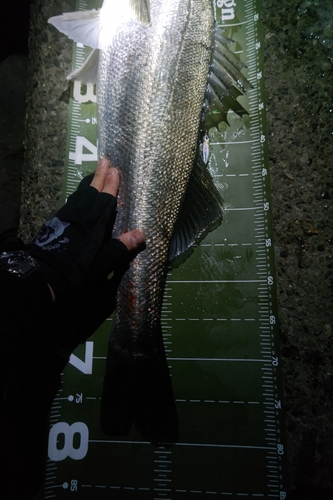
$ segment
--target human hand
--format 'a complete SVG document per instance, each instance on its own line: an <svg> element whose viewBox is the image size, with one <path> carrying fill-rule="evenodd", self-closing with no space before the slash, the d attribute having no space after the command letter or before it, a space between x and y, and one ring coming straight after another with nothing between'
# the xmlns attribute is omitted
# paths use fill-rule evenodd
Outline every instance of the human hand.
<svg viewBox="0 0 333 500"><path fill-rule="evenodd" d="M82 291L96 289L107 286L108 277L112 271L124 272L135 254L144 248L145 234L138 228L123 234L117 239L112 238L112 230L116 215L117 195L119 184L119 174L117 169L111 167L107 160L101 159L94 174L84 178L80 184L76 192L69 197L67 202L52 219L44 224L35 238L26 246L31 255L35 258L42 268L54 298L70 291Z"/></svg>
<svg viewBox="0 0 333 500"><path fill-rule="evenodd" d="M89 186L95 187L100 192L107 193L116 198L118 191L120 181L119 180L119 173L117 169L112 167L110 168L109 160L101 159L98 165L93 178ZM118 238L127 248L130 251L137 249L145 240L145 235L141 230L136 229L124 233Z"/></svg>

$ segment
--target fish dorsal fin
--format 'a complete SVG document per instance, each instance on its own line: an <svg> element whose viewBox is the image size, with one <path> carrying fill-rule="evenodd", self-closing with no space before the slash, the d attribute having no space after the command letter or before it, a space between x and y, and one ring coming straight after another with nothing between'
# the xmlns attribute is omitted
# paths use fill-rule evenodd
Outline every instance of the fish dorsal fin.
<svg viewBox="0 0 333 500"><path fill-rule="evenodd" d="M175 226L169 249L169 260L173 261L186 252L217 224L222 221L223 209L223 201L219 193L207 168L198 154L187 188L180 213Z"/></svg>
<svg viewBox="0 0 333 500"><path fill-rule="evenodd" d="M225 121L227 124L227 114L230 108L241 117L248 112L244 108L236 99L241 95L245 94L247 90L251 89L252 85L242 73L242 69L246 68L246 64L235 54L229 49L229 45L234 41L223 35L223 30L215 27L215 37L212 60L208 77L208 82L203 110L204 120L204 129L208 130L213 127L217 127L220 122Z"/></svg>
<svg viewBox="0 0 333 500"><path fill-rule="evenodd" d="M207 101L212 107L216 100L216 96L222 101L223 97L228 95L233 97L232 90L233 86L237 87L240 91L243 94L253 86L251 84L241 72L246 66L228 47L232 40L223 36L221 30L216 27L215 30L215 40L213 53L213 57L208 78L209 85L207 95L206 94Z"/></svg>
<svg viewBox="0 0 333 500"><path fill-rule="evenodd" d="M77 43L81 43L95 49L103 49L110 43L114 34L122 23L133 20L146 24L150 24L150 0L118 0L104 0L102 8L98 10L82 11L66 13L51 18L47 21L54 26L61 32Z"/></svg>

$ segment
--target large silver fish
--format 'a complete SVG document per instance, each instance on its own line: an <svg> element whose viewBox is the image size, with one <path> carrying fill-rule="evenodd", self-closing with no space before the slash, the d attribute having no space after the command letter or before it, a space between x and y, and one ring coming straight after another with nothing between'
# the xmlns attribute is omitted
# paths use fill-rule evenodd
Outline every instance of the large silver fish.
<svg viewBox="0 0 333 500"><path fill-rule="evenodd" d="M67 14L51 18L50 22L72 39L95 49L84 66L69 77L91 82L96 73L99 132L99 155L108 158L121 174L115 236L130 229L141 228L146 234L146 250L137 256L124 276L118 290L115 322L110 340L102 400L102 429L110 435L127 435L134 421L137 430L151 442L175 442L178 437L178 421L163 343L160 321L161 308L169 261L189 248L208 228L222 218L222 201L201 158L199 145L203 112L220 105L219 99L235 83L242 91L247 82L240 72L242 65L227 49L228 42L215 27L212 0L105 0L101 10Z"/></svg>

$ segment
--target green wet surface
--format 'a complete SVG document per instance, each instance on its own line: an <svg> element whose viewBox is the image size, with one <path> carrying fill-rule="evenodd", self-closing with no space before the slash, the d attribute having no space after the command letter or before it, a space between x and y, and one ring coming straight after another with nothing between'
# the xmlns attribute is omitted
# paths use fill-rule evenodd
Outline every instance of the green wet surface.
<svg viewBox="0 0 333 500"><path fill-rule="evenodd" d="M237 1L236 16L226 34L235 40L234 48L248 67L246 74L254 88L238 100L250 114L241 116L228 111L228 126L224 123L210 132L211 146L210 170L225 202L224 220L220 226L203 240L183 265L171 271L168 278L161 321L180 422L180 441L171 448L157 447L143 441L134 429L126 439L110 438L101 432L99 424L99 409L107 343L112 322L108 321L92 338L87 346L80 346L75 355L86 364L74 361L66 369L62 391L55 402L51 421L55 428L49 446L50 461L47 467L54 478L47 483L44 498L116 499L241 498L285 498L283 422L277 341L274 264L271 221L262 66L260 11L256 0ZM90 102L79 105L72 100L68 137L69 156L66 195L74 189L81 177L94 168L96 161L96 106ZM81 1L88 8L98 8L101 2ZM217 8L217 20L221 19L221 11Z"/></svg>

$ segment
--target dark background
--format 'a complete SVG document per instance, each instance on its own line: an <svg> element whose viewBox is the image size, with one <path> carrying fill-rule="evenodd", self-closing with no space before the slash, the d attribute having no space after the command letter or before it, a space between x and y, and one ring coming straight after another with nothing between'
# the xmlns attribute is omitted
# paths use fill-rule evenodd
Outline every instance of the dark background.
<svg viewBox="0 0 333 500"><path fill-rule="evenodd" d="M332 366L333 346L332 323L333 264L333 227L332 220L333 177L332 150L333 113L332 104L333 58L320 43L320 33L329 28L329 23L321 25L318 16L320 0L312 0L312 8L300 9L306 0L262 0L264 26L266 95L277 273L281 346L284 370L285 405L289 463L291 484L298 490L288 495L288 499L321 500L333 498L333 377ZM21 183L22 176L26 81L30 82L30 95L34 86L50 85L49 73L42 82L40 75L28 78L29 0L6 0L6 5L1 5L0 63L0 231L18 227ZM35 204L33 195L37 185L33 178L30 197L26 194L22 203ZM47 151L36 125L42 158L47 158ZM35 47L31 54L36 66L41 63ZM50 127L44 134L54 134L54 127L44 122L40 129ZM44 42L45 33L41 32L40 36L35 38L36 45L41 46ZM41 105L43 95L36 92L35 100ZM42 3L34 0L36 14ZM45 181L43 177L39 184L45 188ZM64 90L59 88L59 96Z"/></svg>
<svg viewBox="0 0 333 500"><path fill-rule="evenodd" d="M28 55L28 43L29 21L30 0L9 0L5 3L3 0L1 7L2 28L0 31L0 63L7 57L12 54L18 54Z"/></svg>
<svg viewBox="0 0 333 500"><path fill-rule="evenodd" d="M1 14L2 28L0 32L0 86L1 90L0 97L0 234L9 231L13 233L17 232L19 223L22 170L24 159L24 125L26 109L26 93L28 74L28 48L30 0L8 0L1 5Z"/></svg>

